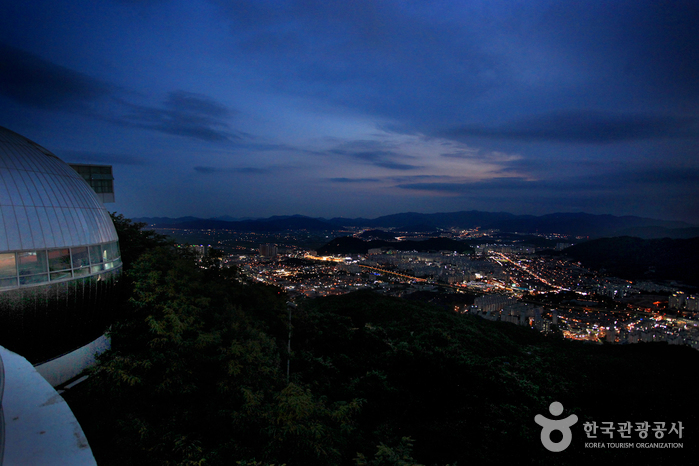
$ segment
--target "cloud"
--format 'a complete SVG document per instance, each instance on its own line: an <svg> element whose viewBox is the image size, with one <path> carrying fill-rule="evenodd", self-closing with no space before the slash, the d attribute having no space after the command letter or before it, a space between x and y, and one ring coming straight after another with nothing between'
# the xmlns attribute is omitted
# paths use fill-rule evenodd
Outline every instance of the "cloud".
<svg viewBox="0 0 699 466"><path fill-rule="evenodd" d="M196 166L193 168L197 173L206 174L233 173L240 174L266 174L272 172L273 170L269 168L249 167L220 167L200 166Z"/></svg>
<svg viewBox="0 0 699 466"><path fill-rule="evenodd" d="M337 183L366 183L368 182L372 183L376 182L380 182L382 180L379 178L354 178L339 177L335 178L329 178L330 181Z"/></svg>
<svg viewBox="0 0 699 466"><path fill-rule="evenodd" d="M64 161L68 163L77 162L116 165L126 165L139 166L147 164L146 160L140 157L126 154L118 154L102 152L80 151L62 151L58 153Z"/></svg>
<svg viewBox="0 0 699 466"><path fill-rule="evenodd" d="M212 142L234 141L243 139L240 134L229 130L228 120L232 112L225 106L204 95L179 90L170 92L161 107L151 107L128 104L132 111L120 120L124 124L169 134L192 138Z"/></svg>
<svg viewBox="0 0 699 466"><path fill-rule="evenodd" d="M333 155L340 155L348 158L353 159L382 168L405 171L422 168L421 166L404 163L404 159L414 159L413 156L400 153L393 150L393 145L384 143L379 141L363 140L345 142L334 149L328 150L327 153Z"/></svg>
<svg viewBox="0 0 699 466"><path fill-rule="evenodd" d="M511 178L495 178L487 180L473 181L467 180L436 182L425 182L403 183L398 184L397 187L402 189L435 192L439 192L445 194L460 194L462 195L485 191L503 191L503 189L512 190L527 190L534 186L541 187L548 183L526 181L524 178L513 177Z"/></svg>
<svg viewBox="0 0 699 466"><path fill-rule="evenodd" d="M621 199L632 200L636 202L663 202L670 199L687 197L692 198L699 198L699 189L695 181L699 175L699 168L671 167L643 167L645 168L618 169L602 173L585 174L547 179L529 179L521 176L509 177L500 177L476 181L453 178L439 182L400 180L396 187L400 189L438 193L459 196L486 196L518 199L523 202L529 199L541 199L554 200L558 197L564 197L586 199L592 196L609 195L607 202L617 202Z"/></svg>
<svg viewBox="0 0 699 466"><path fill-rule="evenodd" d="M62 66L54 64L35 55L0 43L0 93L22 104L28 105L36 108L58 110L86 110L90 104L98 100L109 96L116 90L115 86Z"/></svg>
<svg viewBox="0 0 699 466"><path fill-rule="evenodd" d="M396 183L412 183L418 181L422 182L424 180L456 180L460 178L448 175L409 175L407 176L393 176L386 179Z"/></svg>
<svg viewBox="0 0 699 466"><path fill-rule="evenodd" d="M373 162L373 166L374 165L378 167L385 168L393 170L403 170L403 171L419 169L423 167L420 166L400 163L393 161L376 161L378 162Z"/></svg>
<svg viewBox="0 0 699 466"><path fill-rule="evenodd" d="M490 119L514 118L523 114L540 114L564 108L627 109L633 111L662 108L669 113L696 108L699 82L699 35L695 34L699 16L699 3L688 1L621 0L614 2L511 2L494 0L484 7L482 2L432 2L372 1L328 2L317 0L276 2L214 0L230 23L234 57L259 70L265 83L286 93L317 97L389 119L395 127L433 135L433 131L477 114ZM510 128L504 136L520 140L589 141L589 136L549 128L536 131L526 128ZM615 126L613 121L602 125L612 133L599 138L604 142L634 138L640 122L631 122L631 127ZM467 129L486 137L497 137L502 128L478 126Z"/></svg>
<svg viewBox="0 0 699 466"><path fill-rule="evenodd" d="M460 150L453 152L445 153L441 153L440 156L445 158L466 159L471 159L478 158L480 152L476 149L472 149L468 150Z"/></svg>
<svg viewBox="0 0 699 466"><path fill-rule="evenodd" d="M583 111L566 111L534 116L498 126L466 125L448 130L444 134L449 137L478 137L492 139L514 140L528 142L549 142L601 144L635 140L675 138L699 138L699 130L696 118L667 116L623 114Z"/></svg>

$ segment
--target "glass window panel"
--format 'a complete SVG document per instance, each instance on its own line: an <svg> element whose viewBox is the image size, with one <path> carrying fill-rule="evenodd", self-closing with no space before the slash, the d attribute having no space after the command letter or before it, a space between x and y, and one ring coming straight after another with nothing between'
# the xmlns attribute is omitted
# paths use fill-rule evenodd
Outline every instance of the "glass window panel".
<svg viewBox="0 0 699 466"><path fill-rule="evenodd" d="M109 243L106 245L107 253L107 258L108 260L112 260L118 257L119 257L118 252L118 247L116 242L111 242L113 243Z"/></svg>
<svg viewBox="0 0 699 466"><path fill-rule="evenodd" d="M48 251L48 255L49 271L53 272L54 271L66 270L71 268L71 263L70 252L68 248L63 249L59 249L53 250Z"/></svg>
<svg viewBox="0 0 699 466"><path fill-rule="evenodd" d="M2 209L0 209L0 251L6 251L12 249L8 247L7 236ZM2 185L0 185L0 190L2 190Z"/></svg>
<svg viewBox="0 0 699 466"><path fill-rule="evenodd" d="M56 210L60 210L53 207L47 207L46 210L47 215L51 229L52 235L56 244L62 245L66 245L67 242L62 233Z"/></svg>
<svg viewBox="0 0 699 466"><path fill-rule="evenodd" d="M41 202L40 205L45 206L50 206L52 205L50 196L47 191L47 182L45 177L43 173L36 173L37 181L37 186L36 186L41 198Z"/></svg>
<svg viewBox="0 0 699 466"><path fill-rule="evenodd" d="M85 244L84 233L79 229L79 225L76 223L73 215L74 209L70 208L66 209L63 209L63 212L68 226L67 226L72 236L72 240L70 245L79 244Z"/></svg>
<svg viewBox="0 0 699 466"><path fill-rule="evenodd" d="M49 176L47 179L51 186L52 204L57 207L65 208L68 206L68 202L65 196L65 192L63 188L62 183L57 180L58 177L53 177Z"/></svg>
<svg viewBox="0 0 699 466"><path fill-rule="evenodd" d="M47 247L46 243L44 239L44 233L40 223L37 211L35 207L31 206L26 206L25 209L30 228L31 233L34 240L34 248L45 248Z"/></svg>
<svg viewBox="0 0 699 466"><path fill-rule="evenodd" d="M17 254L19 273L20 276L26 275L30 275L47 272L47 264L46 251L33 251L29 252L22 252Z"/></svg>
<svg viewBox="0 0 699 466"><path fill-rule="evenodd" d="M102 257L102 250L101 245L97 245L95 246L90 246L89 249L90 256L90 260L92 264L97 264L103 262Z"/></svg>
<svg viewBox="0 0 699 466"><path fill-rule="evenodd" d="M52 229L46 212L46 208L42 207L37 207L36 211L39 221L45 244L46 248L50 248L62 245L60 243L56 243L56 238L54 237Z"/></svg>
<svg viewBox="0 0 699 466"><path fill-rule="evenodd" d="M104 265L102 264L94 266L91 267L91 273L93 274L98 273L104 270Z"/></svg>
<svg viewBox="0 0 699 466"><path fill-rule="evenodd" d="M22 249L21 237L16 218L13 206L9 205L0 205L0 210L2 210L3 218L4 220L7 245L7 250L13 250Z"/></svg>
<svg viewBox="0 0 699 466"><path fill-rule="evenodd" d="M15 206L14 210L17 221L17 225L19 229L21 235L22 249L31 249L40 247L42 246L35 246L32 234L29 223L24 206Z"/></svg>
<svg viewBox="0 0 699 466"><path fill-rule="evenodd" d="M32 205L32 200L28 190L26 186L25 181L23 174L27 173L23 170L21 171L12 171L11 173L19 194L22 200L22 205Z"/></svg>
<svg viewBox="0 0 699 466"><path fill-rule="evenodd" d="M90 267L84 267L82 268L73 270L74 276L77 277L86 276L90 274Z"/></svg>
<svg viewBox="0 0 699 466"><path fill-rule="evenodd" d="M5 253L0 255L0 278L17 277L17 271L15 257L15 253Z"/></svg>
<svg viewBox="0 0 699 466"><path fill-rule="evenodd" d="M16 277L14 278L0 278L0 288L17 287L17 279Z"/></svg>
<svg viewBox="0 0 699 466"><path fill-rule="evenodd" d="M45 274L35 275L20 276L19 281L20 279L20 285L27 285L46 282L48 281L48 274L44 273Z"/></svg>
<svg viewBox="0 0 699 466"><path fill-rule="evenodd" d="M84 209L80 209L75 211L75 213L80 224L81 231L88 232L90 231L88 227L87 223L85 219L85 214ZM89 243L91 241L87 240L86 239L85 243Z"/></svg>
<svg viewBox="0 0 699 466"><path fill-rule="evenodd" d="M78 247L76 248L71 248L73 268L78 268L90 265L89 264L89 260L88 249L87 247Z"/></svg>
<svg viewBox="0 0 699 466"><path fill-rule="evenodd" d="M68 244L63 245L71 245L76 243L73 240L69 226L65 219L64 212L67 209L60 208L56 208L55 211L58 221L59 227L63 234L63 238Z"/></svg>
<svg viewBox="0 0 699 466"><path fill-rule="evenodd" d="M1 174L7 170L0 170L0 205L11 205L11 200L9 187L7 187L3 177Z"/></svg>
<svg viewBox="0 0 699 466"><path fill-rule="evenodd" d="M65 271L61 272L54 272L50 274L50 277L52 281L54 280L58 280L72 277L72 275L70 271Z"/></svg>
<svg viewBox="0 0 699 466"><path fill-rule="evenodd" d="M0 177L3 177L9 194L11 198L11 204L16 205L23 205L22 200L17 187L14 180L11 175L12 170L5 171L0 171Z"/></svg>
<svg viewBox="0 0 699 466"><path fill-rule="evenodd" d="M30 172L30 178L27 182L27 187L33 200L33 205L38 206L42 206L42 197L40 192L38 186L39 181L35 173L36 172Z"/></svg>

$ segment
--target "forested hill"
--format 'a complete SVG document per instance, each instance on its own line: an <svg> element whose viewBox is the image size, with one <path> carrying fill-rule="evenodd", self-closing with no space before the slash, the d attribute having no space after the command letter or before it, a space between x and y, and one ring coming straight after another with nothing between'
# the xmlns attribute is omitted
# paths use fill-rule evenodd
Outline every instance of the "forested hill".
<svg viewBox="0 0 699 466"><path fill-rule="evenodd" d="M306 217L301 215L279 216L262 219L242 219L236 220L227 216L208 219L185 217L175 219L158 217L145 217L137 220L162 228L199 229L225 229L237 231L269 232L291 230L326 231L352 227L389 228L395 231L427 232L453 228L472 229L470 228L492 229L508 232L539 234L553 233L589 237L604 237L626 235L654 238L672 237L677 238L686 238L699 235L699 226L678 221L669 221L631 216L596 215L583 213L555 213L541 216L521 215L499 212L462 211L447 213L434 213L428 214L409 212L384 216L373 219L336 217L331 219Z"/></svg>
<svg viewBox="0 0 699 466"><path fill-rule="evenodd" d="M611 275L629 279L659 279L674 280L694 286L699 286L699 237L688 239L672 239L668 238L647 240L625 236L627 237L604 238L593 240L575 245L564 250L565 254L581 262L587 267L597 270L603 269Z"/></svg>
<svg viewBox="0 0 699 466"><path fill-rule="evenodd" d="M185 251L116 219L125 257L140 256L126 268L127 289L122 314L111 330L112 346L86 381L63 394L79 420L99 465L175 465L302 466L355 465L378 466L514 464L693 464L699 454L699 414L687 405L693 387L699 385L699 352L690 348L663 344L590 345L544 336L535 330L455 313L452 309L366 292L301 301L289 312L283 290L247 280L233 269L218 267L215 260L201 265ZM582 424L612 422L684 424L683 437L667 432L664 442L683 442L683 449L586 449L585 442L619 441L618 434L609 439L598 429L597 440L588 440ZM564 416L576 414L572 443L564 452L552 453L541 447L539 426L533 421L537 413L549 417L548 407L554 400L564 404ZM652 432L645 441L634 430L631 442L657 442Z"/></svg>

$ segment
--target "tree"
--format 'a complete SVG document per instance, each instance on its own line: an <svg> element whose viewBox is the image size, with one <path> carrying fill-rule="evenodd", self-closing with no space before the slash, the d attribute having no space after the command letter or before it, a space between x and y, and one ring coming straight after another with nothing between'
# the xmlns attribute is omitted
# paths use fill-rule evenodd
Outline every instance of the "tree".
<svg viewBox="0 0 699 466"><path fill-rule="evenodd" d="M135 222L113 211L110 215L118 235L122 261L124 265L124 271L129 270L139 257L144 253L157 247L173 243L164 235L159 234L154 231L143 229L148 225L140 222Z"/></svg>
<svg viewBox="0 0 699 466"><path fill-rule="evenodd" d="M286 299L276 288L239 282L234 271L218 267L202 268L186 250L165 244L142 254L126 274L132 282L127 314L111 329L112 349L103 355L90 380L92 398L101 417L100 436L113 439L127 463L170 464L227 464L237 460L317 465L338 464L354 428L353 419L362 401L330 402L313 394L308 388L298 384L288 384L281 363L281 350L275 339L266 333L286 311Z"/></svg>

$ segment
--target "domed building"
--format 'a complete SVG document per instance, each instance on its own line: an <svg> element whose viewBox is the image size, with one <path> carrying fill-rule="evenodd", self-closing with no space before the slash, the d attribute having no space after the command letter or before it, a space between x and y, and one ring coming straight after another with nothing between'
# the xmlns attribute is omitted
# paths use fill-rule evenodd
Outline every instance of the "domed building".
<svg viewBox="0 0 699 466"><path fill-rule="evenodd" d="M112 315L121 271L121 261L117 234L108 212L88 183L72 168L49 151L30 140L0 126L0 345L23 356L34 364L45 362L88 344L103 335L107 324Z"/></svg>

